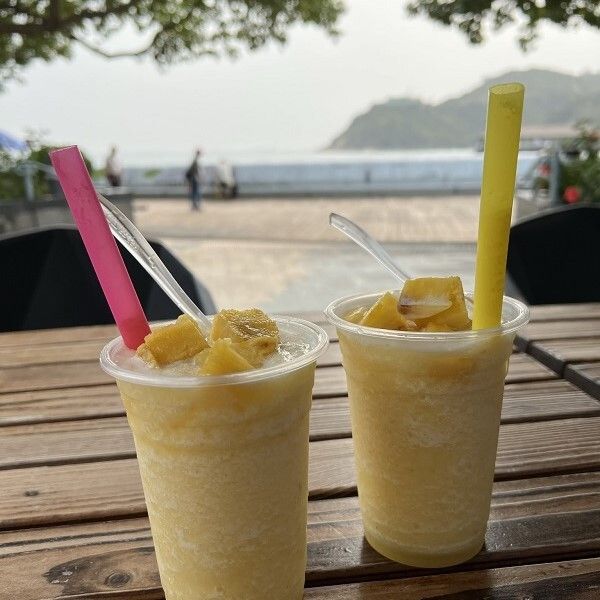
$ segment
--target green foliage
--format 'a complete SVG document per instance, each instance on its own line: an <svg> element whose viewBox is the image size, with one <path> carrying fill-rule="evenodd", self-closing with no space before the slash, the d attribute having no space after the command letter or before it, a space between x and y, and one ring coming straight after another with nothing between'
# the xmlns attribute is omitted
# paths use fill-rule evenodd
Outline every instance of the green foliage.
<svg viewBox="0 0 600 600"><path fill-rule="evenodd" d="M588 118L600 122L600 75L584 75L577 77L544 70L530 70L519 72L509 72L486 81L480 86L468 93L435 106L417 100L395 99L373 107L365 113L355 118L348 128L332 142L331 147L342 149L358 149L375 148L380 149L474 147L481 138L484 129L488 88L497 83L511 81L521 81L526 87L523 125L561 125L572 124L581 119Z"/></svg>
<svg viewBox="0 0 600 600"><path fill-rule="evenodd" d="M38 164L51 166L49 152L65 145L48 145L34 139L29 141L30 149L25 155L16 156L0 148L0 201L5 200L13 201L22 200L25 196L25 189L23 180L22 167L27 160ZM34 192L36 198L41 198L52 192L53 181L44 170L38 169L33 176ZM90 159L82 152L84 161L90 173L93 173L93 165Z"/></svg>
<svg viewBox="0 0 600 600"><path fill-rule="evenodd" d="M498 30L511 23L517 22L521 23L521 32L518 42L525 51L537 36L537 28L540 22L550 22L563 27L577 26L585 23L596 28L600 27L600 13L597 0L547 0L541 3L534 0L412 0L408 6L409 13L415 15L424 15L443 25L454 27L463 32L471 43L478 44L484 40L490 29Z"/></svg>
<svg viewBox="0 0 600 600"><path fill-rule="evenodd" d="M160 174L161 170L162 169L155 168L151 168L153 169L148 169L144 171L144 178L149 179L153 179L158 175Z"/></svg>
<svg viewBox="0 0 600 600"><path fill-rule="evenodd" d="M0 201L10 199L22 198L24 195L24 189L22 177L16 172L17 160L9 153L0 147Z"/></svg>
<svg viewBox="0 0 600 600"><path fill-rule="evenodd" d="M335 33L335 24L342 11L342 0L55 0L0 0L0 82L17 77L20 71L35 58L50 61L60 56L70 57L74 45L78 43L105 57L136 56L150 55L158 64L165 65L206 55L237 54L242 48L257 49L271 39L281 42L286 41L287 31L292 24L299 22L321 26L331 33ZM143 47L116 53L107 52L103 46L91 40L105 40L126 27L134 28L149 40Z"/></svg>

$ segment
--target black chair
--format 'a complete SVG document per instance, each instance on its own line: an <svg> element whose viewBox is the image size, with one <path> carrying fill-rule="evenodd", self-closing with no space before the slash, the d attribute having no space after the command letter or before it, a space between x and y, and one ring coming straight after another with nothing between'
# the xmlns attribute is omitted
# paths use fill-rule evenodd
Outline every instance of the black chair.
<svg viewBox="0 0 600 600"><path fill-rule="evenodd" d="M507 264L508 275L524 300L531 305L561 303L600 302L600 205L573 205L549 210L518 222L511 228Z"/></svg>
<svg viewBox="0 0 600 600"><path fill-rule="evenodd" d="M3 292L0 296L0 331L14 331L114 323L113 319L78 231L73 227L62 226L54 228L47 228L0 237L0 277ZM181 312L130 254L119 244L120 251L146 314L149 320L162 320L175 318ZM153 248L182 287L206 314L212 314L217 311L209 291L159 242L150 241Z"/></svg>

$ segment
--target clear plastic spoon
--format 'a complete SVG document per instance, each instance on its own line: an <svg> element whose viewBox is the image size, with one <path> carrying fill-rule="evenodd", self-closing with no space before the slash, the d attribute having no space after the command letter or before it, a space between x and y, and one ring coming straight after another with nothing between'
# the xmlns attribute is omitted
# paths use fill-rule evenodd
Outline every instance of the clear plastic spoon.
<svg viewBox="0 0 600 600"><path fill-rule="evenodd" d="M349 219L333 212L329 214L329 224L343 233L372 256L383 266L395 276L399 281L403 285L410 276L399 268L394 262L392 258L382 245L369 235L366 231Z"/></svg>
<svg viewBox="0 0 600 600"><path fill-rule="evenodd" d="M384 247L353 221L336 213L330 213L329 220L330 225L343 233L367 252L396 277L402 287L410 276L404 271L399 268ZM439 313L450 307L452 303L445 299L432 297L425 302L421 299L412 300L411 298L401 296L398 305L399 310L409 319L421 319L430 317Z"/></svg>
<svg viewBox="0 0 600 600"><path fill-rule="evenodd" d="M211 322L180 286L145 238L133 223L114 205L98 192L97 196L113 234L149 274L159 286L176 305L181 310L197 322L204 335L208 335L211 327Z"/></svg>

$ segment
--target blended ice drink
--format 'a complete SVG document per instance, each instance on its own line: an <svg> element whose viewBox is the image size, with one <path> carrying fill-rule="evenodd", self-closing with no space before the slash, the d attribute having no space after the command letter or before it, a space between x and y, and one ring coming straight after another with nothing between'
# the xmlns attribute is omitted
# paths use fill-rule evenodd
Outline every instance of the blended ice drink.
<svg viewBox="0 0 600 600"><path fill-rule="evenodd" d="M217 600L300 599L303 594L306 554L306 539L309 415L316 360L328 343L325 331L307 322L289 318L270 319L258 310L244 311L222 311L214 318L210 337L206 341L190 318L180 317L176 323L154 331L136 353L125 348L120 338L107 345L101 356L102 367L116 378L134 437L161 580L167 600Z"/></svg>
<svg viewBox="0 0 600 600"><path fill-rule="evenodd" d="M507 297L504 301L502 327L472 332L460 278L426 278L407 281L400 297L391 293L350 297L333 302L326 310L329 319L337 328L348 384L360 508L367 540L380 553L396 561L417 567L444 567L465 561L477 554L483 545L489 513L505 377L516 331L528 321L528 311L524 305Z"/></svg>

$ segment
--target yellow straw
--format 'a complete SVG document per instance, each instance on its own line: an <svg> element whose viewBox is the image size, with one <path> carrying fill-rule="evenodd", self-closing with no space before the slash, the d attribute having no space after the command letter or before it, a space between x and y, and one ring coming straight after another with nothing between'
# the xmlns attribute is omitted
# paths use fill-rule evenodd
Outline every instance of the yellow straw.
<svg viewBox="0 0 600 600"><path fill-rule="evenodd" d="M510 225L515 183L524 94L524 85L517 83L492 86L489 91L479 223L474 298L473 321L473 329L497 327L501 322L502 305Z"/></svg>

